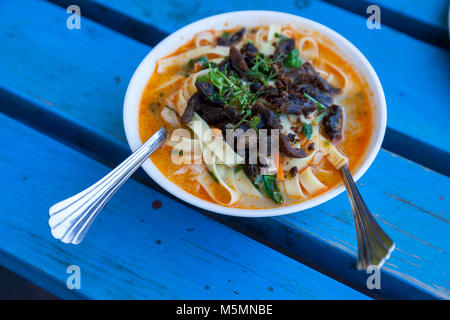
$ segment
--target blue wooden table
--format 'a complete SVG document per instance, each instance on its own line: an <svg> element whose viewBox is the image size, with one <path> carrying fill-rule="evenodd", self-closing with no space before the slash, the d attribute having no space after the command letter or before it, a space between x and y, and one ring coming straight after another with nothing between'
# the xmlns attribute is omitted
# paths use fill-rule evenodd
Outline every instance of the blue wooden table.
<svg viewBox="0 0 450 320"><path fill-rule="evenodd" d="M56 0L5 1L0 1L0 258L0 264L62 298L115 299L369 299L373 298L450 299L449 218L450 210L450 129L450 60L447 25L448 1L377 0L372 2L381 7L381 30L369 30L366 26L367 1L271 1L263 0L237 1ZM212 14L243 9L267 9L288 12L309 18L329 26L349 39L365 54L379 75L386 94L388 109L388 127L383 147L374 163L358 184L378 222L396 242L397 248L381 270L381 288L370 290L366 283L370 274L355 269L356 239L350 207L345 194L313 209L281 217L258 219L232 218L201 211L164 192L142 172L138 172L114 197L96 221L83 243L77 246L63 244L51 237L47 223L49 206L90 185L129 154L122 126L122 104L127 84L135 68L152 47L168 34L188 23ZM68 30L66 7L76 3L81 9L81 30ZM69 265L78 265L81 271L81 290L68 290L66 283ZM154 201L161 201L161 208L153 207Z"/></svg>

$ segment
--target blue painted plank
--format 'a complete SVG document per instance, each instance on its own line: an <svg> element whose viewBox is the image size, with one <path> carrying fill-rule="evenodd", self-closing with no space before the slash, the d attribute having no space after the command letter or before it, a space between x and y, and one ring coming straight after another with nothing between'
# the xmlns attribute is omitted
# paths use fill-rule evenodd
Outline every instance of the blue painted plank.
<svg viewBox="0 0 450 320"><path fill-rule="evenodd" d="M450 52L422 42L402 33L385 26L380 30L369 30L366 26L366 18L320 1L296 1L276 2L265 0L206 2L175 0L155 3L141 0L95 0L91 1L81 0L51 0L64 6L74 3L79 4L84 14L116 30L124 29L125 34L145 43L155 44L162 39L161 31L168 33L172 32L186 24L207 16L233 10L262 9L283 11L309 18L332 28L350 40L363 52L374 67L379 76L385 91L388 109L388 128L384 145L387 149L450 176L450 130L445 130L450 113L445 102L450 99L449 85L450 81L450 72L442 72L449 69ZM433 117L433 121L423 121L423 114L439 114L439 117Z"/></svg>
<svg viewBox="0 0 450 320"><path fill-rule="evenodd" d="M450 49L448 22L449 5L448 0L436 0L432 1L414 0L360 0L356 1L336 0L324 0L344 9L368 18L367 9L369 5L378 5L381 10L381 22L383 26L387 26L400 31L421 40L446 49Z"/></svg>
<svg viewBox="0 0 450 320"><path fill-rule="evenodd" d="M10 41L5 43L16 48L16 56L25 46L30 50L39 51L39 58L22 59L20 67L11 56L4 54L4 61L11 61L10 74L19 74L26 79L31 79L28 87L20 83L8 86L13 80L5 74L0 97L12 105L0 104L0 109L59 137L83 150L93 151L97 148L97 157L105 162L118 162L126 152L127 146L118 132L122 131L120 124L113 125L114 119L119 123L121 118L121 104L127 81L110 81L116 76L130 75L128 60L122 57L122 51L135 49L145 55L146 47L85 19L82 27L91 32L71 31L59 27L60 17L65 11L47 4L32 6L33 12L45 11L40 18L10 6L22 15L12 29L6 21L1 21L0 38L8 40L1 35L13 32L28 41L20 48L21 41ZM414 298L447 297L449 289L445 273L449 266L447 241L448 227L443 220L418 209L437 214L442 211L444 220L448 219L448 179L382 151L376 162L378 169L370 169L368 174L373 174L369 189L363 190L370 206L377 205L376 213L387 223L386 227L400 247L382 273L384 281L379 295L389 298ZM354 270L355 252L355 239L350 210L344 194L325 205L308 211L279 218L249 220L245 219L226 219L220 216L210 215L247 233L283 250L296 258L364 291L367 274ZM420 187L414 188L418 181L439 186L444 200L440 200L429 188L422 196ZM113 42L116 49L105 55L99 43L111 46ZM76 72L68 78L67 69L76 68ZM434 253L426 243L440 249ZM98 59L102 60L101 69L96 66ZM47 125L50 120L58 120L51 126ZM42 75L41 65L47 65ZM387 194L398 197L406 202L393 198ZM59 42L47 41L56 37ZM401 220L396 206L400 206ZM154 186L148 178L145 183ZM327 252L326 256L316 252Z"/></svg>
<svg viewBox="0 0 450 320"><path fill-rule="evenodd" d="M128 182L114 197L97 219L83 243L77 246L63 244L51 237L47 222L49 205L77 192L108 172L107 168L68 147L0 114L0 148L9 152L0 154L0 208L0 233L6 236L0 238L0 263L64 298L120 299L138 298L155 299L368 299L364 295L240 234L133 181ZM66 289L66 268L70 265L78 265L81 270L81 290L74 292ZM162 201L162 207L156 210L151 207L154 200Z"/></svg>
<svg viewBox="0 0 450 320"><path fill-rule="evenodd" d="M436 0L432 1L414 0L372 0L371 3L380 5L383 8L389 9L401 15L404 15L421 22L444 31L448 33L448 22L449 4L448 0Z"/></svg>

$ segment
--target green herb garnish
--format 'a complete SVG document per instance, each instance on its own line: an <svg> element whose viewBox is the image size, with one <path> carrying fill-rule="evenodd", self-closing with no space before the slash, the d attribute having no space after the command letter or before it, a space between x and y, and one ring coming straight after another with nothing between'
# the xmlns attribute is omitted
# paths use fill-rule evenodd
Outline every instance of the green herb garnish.
<svg viewBox="0 0 450 320"><path fill-rule="evenodd" d="M301 131L303 135L305 135L307 138L309 140L312 134L312 128L311 124L307 123L304 123Z"/></svg>
<svg viewBox="0 0 450 320"><path fill-rule="evenodd" d="M250 127L256 130L258 130L257 127L261 120L259 116L253 116L249 122Z"/></svg>
<svg viewBox="0 0 450 320"><path fill-rule="evenodd" d="M302 61L299 55L299 53L298 49L292 49L294 50L290 51L284 60L284 65L289 68L292 69L296 69L300 67L302 63Z"/></svg>
<svg viewBox="0 0 450 320"><path fill-rule="evenodd" d="M173 108L167 105L165 105L165 108L169 108L167 109L174 111L176 114L176 110Z"/></svg>
<svg viewBox="0 0 450 320"><path fill-rule="evenodd" d="M250 82L246 81L233 72L220 71L218 68L209 63L210 72L208 74L209 81L217 89L218 93L210 98L213 99L218 99L229 105L236 106L240 114L244 114L246 108L250 107L256 100L259 94L253 93L250 89Z"/></svg>
<svg viewBox="0 0 450 320"><path fill-rule="evenodd" d="M247 71L247 74L253 79L262 83L267 86L269 83L266 75L258 71L250 69L250 70Z"/></svg>
<svg viewBox="0 0 450 320"><path fill-rule="evenodd" d="M203 75L199 77L196 79L196 81L201 82L209 82L209 76L207 75Z"/></svg>
<svg viewBox="0 0 450 320"><path fill-rule="evenodd" d="M327 108L327 107L315 99L305 92L304 91L304 96L308 99L314 102L320 111L321 110L326 110Z"/></svg>
<svg viewBox="0 0 450 320"><path fill-rule="evenodd" d="M276 183L276 180L275 175L258 175L254 182L255 186L257 186L258 189L263 191L266 195L276 203L278 204L283 202L283 197Z"/></svg>
<svg viewBox="0 0 450 320"><path fill-rule="evenodd" d="M247 109L246 111L245 109L245 114L243 118L241 118L239 122L233 126L233 129L235 129L239 127L252 113L253 112L249 109Z"/></svg>
<svg viewBox="0 0 450 320"><path fill-rule="evenodd" d="M190 59L188 63L188 67L191 69L194 68L195 63L200 62L201 66L204 67L208 65L209 61L207 57L201 57L194 59Z"/></svg>
<svg viewBox="0 0 450 320"><path fill-rule="evenodd" d="M284 36L284 35L277 32L274 34L275 37L281 39L281 41L288 39L288 37Z"/></svg>
<svg viewBox="0 0 450 320"><path fill-rule="evenodd" d="M221 72L218 68L210 66L210 71L208 74L210 82L219 90L219 95L223 95L227 89L227 88L231 88L233 84L230 79L228 79L227 75Z"/></svg>
<svg viewBox="0 0 450 320"><path fill-rule="evenodd" d="M320 123L325 115L326 115L326 112L323 112L317 116L312 122L312 124L316 125Z"/></svg>
<svg viewBox="0 0 450 320"><path fill-rule="evenodd" d="M268 81L272 80L278 75L271 70L271 65L279 61L264 57L264 55L258 53L252 61L253 65L247 72L247 74L251 79L262 82L265 85L269 85Z"/></svg>
<svg viewBox="0 0 450 320"><path fill-rule="evenodd" d="M214 181L218 183L219 181L215 174L212 172L208 170L207 171L213 179Z"/></svg>

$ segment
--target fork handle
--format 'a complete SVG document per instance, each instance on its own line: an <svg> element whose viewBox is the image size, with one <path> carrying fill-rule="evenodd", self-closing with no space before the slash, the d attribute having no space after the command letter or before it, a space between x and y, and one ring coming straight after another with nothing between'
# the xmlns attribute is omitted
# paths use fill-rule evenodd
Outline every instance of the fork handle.
<svg viewBox="0 0 450 320"><path fill-rule="evenodd" d="M83 239L95 218L100 211L119 188L165 140L167 136L167 132L164 127L160 129L148 140L131 155L107 175L92 186L71 197L53 205L49 210L49 223L53 237L60 240L65 243L79 244Z"/></svg>
<svg viewBox="0 0 450 320"><path fill-rule="evenodd" d="M357 270L367 270L368 267L373 266L380 268L389 257L395 246L394 242L390 238L382 229L373 217L362 198L358 190L347 165L345 165L340 170L347 192L350 202L353 214L357 234L358 252Z"/></svg>

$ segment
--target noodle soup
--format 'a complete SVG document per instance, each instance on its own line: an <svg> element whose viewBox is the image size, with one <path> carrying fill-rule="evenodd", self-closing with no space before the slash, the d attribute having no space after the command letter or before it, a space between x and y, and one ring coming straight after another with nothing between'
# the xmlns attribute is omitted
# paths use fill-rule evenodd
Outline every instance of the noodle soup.
<svg viewBox="0 0 450 320"><path fill-rule="evenodd" d="M141 99L139 114L139 132L143 142L164 124L171 134L168 142L151 156L153 163L169 180L196 197L228 207L259 209L285 206L301 202L321 194L341 184L339 169L346 164L352 169L359 164L367 148L372 133L372 117L371 94L364 80L353 67L335 52L328 40L318 34L303 34L292 28L269 25L249 29L209 30L197 34L186 44L170 55L159 60ZM246 134L253 131L259 141L263 131L276 132L268 135L268 141L277 143L277 150L272 150L268 161L249 161L249 146L238 149L235 139L229 139L225 133L229 130ZM205 139L205 135L194 128L197 121L203 129L210 129L213 139ZM176 131L184 128L188 134L181 139L175 139ZM223 155L232 155L233 161L226 160Z"/></svg>

